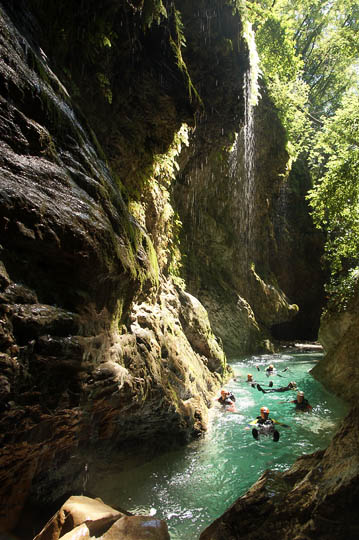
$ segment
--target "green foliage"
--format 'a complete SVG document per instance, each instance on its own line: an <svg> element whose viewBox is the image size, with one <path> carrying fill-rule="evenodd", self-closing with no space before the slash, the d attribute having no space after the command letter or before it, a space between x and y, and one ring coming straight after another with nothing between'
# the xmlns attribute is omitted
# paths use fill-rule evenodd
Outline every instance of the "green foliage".
<svg viewBox="0 0 359 540"><path fill-rule="evenodd" d="M183 124L179 130L174 136L173 142L165 154L157 155L154 156L153 167L153 176L156 178L161 178L162 183L164 181L169 185L175 178L176 173L179 169L179 166L176 160L180 153L183 145L188 147L189 141L188 125Z"/></svg>
<svg viewBox="0 0 359 540"><path fill-rule="evenodd" d="M162 227L166 232L167 243L166 244L166 253L163 255L159 253L160 260L165 259L168 266L168 273L173 277L175 282L182 288L184 288L184 283L180 276L182 265L182 254L180 248L180 233L183 226L178 214L174 212L171 205L167 204L164 208L163 217L164 222ZM180 169L176 160L180 153L183 146L188 146L189 142L189 127L184 123L175 135L173 142L166 154L155 156L152 181L168 187L175 178L176 172Z"/></svg>
<svg viewBox="0 0 359 540"><path fill-rule="evenodd" d="M301 77L297 77L287 80L286 84L283 84L283 80L275 73L270 82L270 94L278 109L278 114L286 131L288 140L287 145L288 152L291 158L297 158L300 153L308 151L310 147L314 129L306 114L306 110L308 103L308 87Z"/></svg>
<svg viewBox="0 0 359 540"><path fill-rule="evenodd" d="M332 305L342 308L346 306L357 284L359 253L359 151L358 147L359 134L358 70L359 62L359 4L356 0L238 0L233 3L243 16L251 21L256 32L256 42L261 62L260 66L268 88L288 136L288 149L291 157L310 155L310 163L313 180L315 184L308 197L310 203L315 224L325 232L327 239L325 247L324 262L329 268L331 279L327 289Z"/></svg>
<svg viewBox="0 0 359 540"><path fill-rule="evenodd" d="M256 31L256 42L261 62L261 68L271 96L279 111L280 116L288 134L288 150L293 158L310 146L314 131L320 129L323 116L331 116L340 105L342 95L356 83L357 73L359 42L357 38L359 27L359 7L356 0L238 0L232 2L243 16L251 21Z"/></svg>
<svg viewBox="0 0 359 540"><path fill-rule="evenodd" d="M237 8L241 11L242 16L250 20L256 32L255 39L260 59L260 68L273 101L278 109L279 115L286 130L288 139L288 151L291 157L295 158L302 150L310 130L310 125L306 112L308 104L308 88L302 77L303 62L297 54L293 30L281 14L274 9L275 2L259 2L237 2Z"/></svg>
<svg viewBox="0 0 359 540"><path fill-rule="evenodd" d="M196 89L193 84L186 65L183 58L182 53L182 48L186 46L186 42L184 32L184 28L179 11L175 9L173 11L174 27L174 31L170 38L170 43L171 47L176 59L177 65L184 77L187 83L188 93L191 101L195 98L198 102L198 103L202 104L202 101Z"/></svg>
<svg viewBox="0 0 359 540"><path fill-rule="evenodd" d="M327 295L327 306L326 311L342 312L347 309L351 301L357 293L359 284L359 267L355 267L349 271L347 275L334 278L327 284L325 288Z"/></svg>
<svg viewBox="0 0 359 540"><path fill-rule="evenodd" d="M327 240L325 248L325 256L330 266L332 277L330 286L332 292L343 277L351 275L352 268L357 266L359 259L359 181L359 97L357 92L350 92L344 97L342 106L333 117L328 119L324 124L323 129L318 136L316 145L311 154L312 168L316 181L315 186L310 192L308 197L311 205L313 218L317 227L327 232Z"/></svg>
<svg viewBox="0 0 359 540"><path fill-rule="evenodd" d="M142 11L142 19L144 27L150 27L153 22L160 23L161 19L167 17L167 12L161 0L144 0Z"/></svg>

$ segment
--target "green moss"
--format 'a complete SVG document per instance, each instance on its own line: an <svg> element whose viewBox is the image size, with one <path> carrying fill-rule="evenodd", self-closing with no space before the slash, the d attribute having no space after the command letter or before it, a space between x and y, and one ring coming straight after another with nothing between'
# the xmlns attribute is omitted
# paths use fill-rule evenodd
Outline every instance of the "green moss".
<svg viewBox="0 0 359 540"><path fill-rule="evenodd" d="M159 279L159 269L157 257L153 244L150 238L146 235L143 239L143 244L146 248L146 252L149 260L150 265L150 269L149 271L150 277L152 284L158 287Z"/></svg>
<svg viewBox="0 0 359 540"><path fill-rule="evenodd" d="M162 18L167 18L167 12L161 0L144 0L142 11L142 23L145 28L149 28L155 21L158 25L160 23Z"/></svg>
<svg viewBox="0 0 359 540"><path fill-rule="evenodd" d="M203 105L202 100L193 83L189 74L187 66L183 59L182 54L182 49L186 44L184 33L184 26L181 19L180 12L174 8L173 12L174 16L174 37L170 36L170 45L175 56L178 67L182 73L187 83L188 94L191 101L195 99L202 107Z"/></svg>

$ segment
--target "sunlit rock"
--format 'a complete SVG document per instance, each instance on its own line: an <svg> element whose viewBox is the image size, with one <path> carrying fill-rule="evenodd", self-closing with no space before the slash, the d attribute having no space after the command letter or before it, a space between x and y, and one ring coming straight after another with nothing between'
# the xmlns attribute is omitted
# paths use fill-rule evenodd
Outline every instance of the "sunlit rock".
<svg viewBox="0 0 359 540"><path fill-rule="evenodd" d="M123 514L107 505L98 499L93 499L82 496L72 496L65 502L59 510L47 524L40 533L35 536L34 540L57 540L61 537L65 536L69 539L82 538L93 536L100 536L104 530L110 528L114 521L123 516Z"/></svg>

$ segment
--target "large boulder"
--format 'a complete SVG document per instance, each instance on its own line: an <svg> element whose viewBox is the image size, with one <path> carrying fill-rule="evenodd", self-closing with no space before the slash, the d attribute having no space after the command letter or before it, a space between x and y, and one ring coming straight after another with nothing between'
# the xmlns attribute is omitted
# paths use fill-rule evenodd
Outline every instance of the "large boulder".
<svg viewBox="0 0 359 540"><path fill-rule="evenodd" d="M357 403L359 388L359 367L358 356L359 350L358 346L359 338L359 306L358 295L354 296L345 310L329 308L322 317L319 335L319 340L323 346L325 354L318 364L311 371L312 375L321 381L328 388L334 393L353 404Z"/></svg>
<svg viewBox="0 0 359 540"><path fill-rule="evenodd" d="M151 516L144 516L126 515L105 504L102 500L81 496L71 496L62 506L46 525L39 534L35 536L34 540L57 540L61 538L65 540L75 540L79 538L87 539L94 538L102 538L108 540L144 540L148 539L159 540L169 540L168 528L165 522Z"/></svg>

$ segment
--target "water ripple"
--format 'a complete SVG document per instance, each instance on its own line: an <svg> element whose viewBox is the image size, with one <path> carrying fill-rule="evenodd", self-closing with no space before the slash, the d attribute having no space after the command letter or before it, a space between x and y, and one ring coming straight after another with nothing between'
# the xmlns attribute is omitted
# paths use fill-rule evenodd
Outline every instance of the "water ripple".
<svg viewBox="0 0 359 540"><path fill-rule="evenodd" d="M216 406L210 412L210 426L206 438L192 443L185 448L159 456L150 462L109 478L104 477L93 489L101 498L135 513L151 515L167 520L172 540L195 540L202 530L221 514L260 477L264 470L284 471L300 456L326 447L340 420L347 411L347 407L337 398L328 393L308 372L318 359L318 354L283 355L282 354L255 356L232 364L237 379L229 382L228 387L235 395L238 414L229 413ZM271 378L274 387L284 386L293 379L305 393L313 407L312 413L297 412L289 401L295 398L296 392L274 393L264 394L245 383L248 372L252 372L257 381L264 387L268 387L269 379L265 374L265 366L271 363L276 365L277 375ZM281 439L277 443L268 437L254 440L248 423L259 414L259 409L263 404L270 408L270 416L291 427L278 427Z"/></svg>

